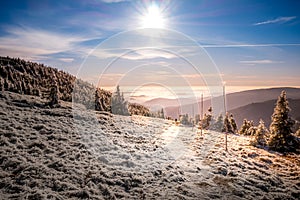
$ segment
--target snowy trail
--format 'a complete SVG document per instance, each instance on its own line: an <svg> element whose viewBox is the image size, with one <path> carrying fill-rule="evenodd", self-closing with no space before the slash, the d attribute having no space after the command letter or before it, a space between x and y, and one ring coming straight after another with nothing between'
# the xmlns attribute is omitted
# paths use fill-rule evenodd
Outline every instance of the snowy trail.
<svg viewBox="0 0 300 200"><path fill-rule="evenodd" d="M187 153L188 149L188 145L186 142L186 138L190 137L191 136L190 133L178 126L172 125L166 130L165 130L161 136L162 141L163 139L164 147L174 159L177 159L183 155Z"/></svg>

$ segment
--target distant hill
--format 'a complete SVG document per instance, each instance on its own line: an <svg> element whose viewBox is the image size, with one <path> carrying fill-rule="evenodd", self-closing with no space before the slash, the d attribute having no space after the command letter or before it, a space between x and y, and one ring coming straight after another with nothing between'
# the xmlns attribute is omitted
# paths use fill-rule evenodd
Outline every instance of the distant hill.
<svg viewBox="0 0 300 200"><path fill-rule="evenodd" d="M155 98L144 102L143 105L149 106L160 105L163 107L166 106L177 106L179 104L178 101L179 103L178 99L161 98L160 98Z"/></svg>
<svg viewBox="0 0 300 200"><path fill-rule="evenodd" d="M181 98L177 99L161 98L156 98L149 100L143 103L143 105L150 107L156 106L158 105L162 107L177 107L179 105L190 105L197 101L201 101L199 99L191 98Z"/></svg>
<svg viewBox="0 0 300 200"><path fill-rule="evenodd" d="M243 123L243 119L247 118L249 120L253 120L256 126L261 118L262 119L264 120L266 126L269 126L271 122L271 116L273 113L275 105L277 100L276 99L272 100L250 104L228 111L233 114L239 126ZM299 121L300 121L300 99L288 99L289 103L289 106L291 109L290 115L295 119Z"/></svg>
<svg viewBox="0 0 300 200"><path fill-rule="evenodd" d="M281 88L276 88L260 89L250 90L233 93L227 94L226 97L227 110L231 111L238 108L252 104L268 101L275 101L280 94L282 90L285 90L289 99L300 99L300 88L283 87ZM194 114L201 111L200 102L192 104L184 105L180 107L176 106L168 106L165 108L168 115L174 118L178 118L178 113L183 114L187 113L191 116L194 110ZM204 100L204 114L212 104L213 101L213 109L214 113L218 113L224 109L223 99L222 95L209 100ZM273 105L274 107L274 102ZM249 118L251 117L246 117Z"/></svg>
<svg viewBox="0 0 300 200"><path fill-rule="evenodd" d="M230 110L243 106L253 103L263 102L266 101L270 100L277 99L280 94L282 90L285 90L287 94L287 97L291 99L300 99L300 88L282 87L277 88L259 89L243 91L234 93L228 94L226 98L227 102L227 109ZM223 97L219 97L217 98L221 98Z"/></svg>

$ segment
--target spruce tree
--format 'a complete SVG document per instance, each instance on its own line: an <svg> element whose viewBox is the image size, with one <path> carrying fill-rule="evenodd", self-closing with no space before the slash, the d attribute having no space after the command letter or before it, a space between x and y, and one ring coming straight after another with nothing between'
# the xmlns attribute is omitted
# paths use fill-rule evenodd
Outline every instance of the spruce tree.
<svg viewBox="0 0 300 200"><path fill-rule="evenodd" d="M54 107L54 106L59 104L59 98L58 94L59 92L58 85L56 81L55 80L50 90L50 95L49 97L50 101L49 103L50 107Z"/></svg>
<svg viewBox="0 0 300 200"><path fill-rule="evenodd" d="M267 138L269 134L269 132L267 128L266 128L263 120L261 118L258 126L256 130L254 136L253 134L253 138L250 142L251 145L256 146L266 146Z"/></svg>
<svg viewBox="0 0 300 200"><path fill-rule="evenodd" d="M237 125L235 120L232 113L231 115L230 113L230 117L229 120L232 127L234 134L237 130Z"/></svg>
<svg viewBox="0 0 300 200"><path fill-rule="evenodd" d="M205 113L203 119L202 118L201 122L203 129L209 129L211 122L213 118L212 113L212 108L211 106L208 110L208 114Z"/></svg>
<svg viewBox="0 0 300 200"><path fill-rule="evenodd" d="M111 104L112 102L111 109L113 114L125 115L129 115L128 109L127 106L127 101L125 101L123 93L121 95L120 89L118 84L116 91L112 97Z"/></svg>
<svg viewBox="0 0 300 200"><path fill-rule="evenodd" d="M180 123L184 125L190 125L189 118L188 114L184 114L186 115L181 115L180 118Z"/></svg>
<svg viewBox="0 0 300 200"><path fill-rule="evenodd" d="M198 124L200 121L200 115L198 114L195 115L195 121L194 119L195 124Z"/></svg>
<svg viewBox="0 0 300 200"><path fill-rule="evenodd" d="M160 114L160 118L164 119L165 118L164 113L164 111L162 107Z"/></svg>
<svg viewBox="0 0 300 200"><path fill-rule="evenodd" d="M98 87L95 91L95 110L102 111L104 110L103 105L102 107L101 101L103 101L103 99L101 97L100 92Z"/></svg>
<svg viewBox="0 0 300 200"><path fill-rule="evenodd" d="M229 119L228 113L226 113L226 115L224 119L224 121L223 130L221 131L228 133L233 133L233 129Z"/></svg>
<svg viewBox="0 0 300 200"><path fill-rule="evenodd" d="M240 129L239 129L238 133L242 135L251 135L253 132L254 134L255 128L253 125L253 121L248 121L246 118L245 120L244 118L243 123Z"/></svg>
<svg viewBox="0 0 300 200"><path fill-rule="evenodd" d="M222 131L223 123L223 116L221 113L217 118L217 119L213 125L212 128L213 130L221 132Z"/></svg>
<svg viewBox="0 0 300 200"><path fill-rule="evenodd" d="M279 151L283 152L287 151L294 150L294 142L295 144L294 138L292 135L292 126L294 125L294 121L290 118L289 113L290 110L286 96L286 92L282 91L280 96L278 98L274 112L272 116L272 121L270 127L270 137L268 143L268 145L270 149Z"/></svg>
<svg viewBox="0 0 300 200"><path fill-rule="evenodd" d="M256 134L257 128L258 127L254 126L254 122L251 120L252 121L248 121L249 127L249 128L246 133L246 135L254 136Z"/></svg>

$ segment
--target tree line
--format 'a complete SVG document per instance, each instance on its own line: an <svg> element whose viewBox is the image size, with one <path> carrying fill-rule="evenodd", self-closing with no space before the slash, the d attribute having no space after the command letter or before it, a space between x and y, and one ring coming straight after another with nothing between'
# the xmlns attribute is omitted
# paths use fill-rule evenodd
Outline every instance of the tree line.
<svg viewBox="0 0 300 200"><path fill-rule="evenodd" d="M129 103L129 102L125 100L123 92L121 92L119 85L116 87L116 91L112 94L111 101L111 111L113 114L124 115L140 115L150 117L160 118L164 119L165 117L164 111L165 110L161 109L155 112L151 112L150 109L140 104L134 103Z"/></svg>
<svg viewBox="0 0 300 200"><path fill-rule="evenodd" d="M146 115L144 116L150 115L150 110L141 105L135 104L128 104L129 110L127 110L127 103L122 103L126 105L123 109L120 102L125 101L120 94L112 94L111 92L97 87L76 77L66 72L38 63L27 61L19 58L1 57L0 55L0 91L8 91L21 94L38 96L48 101L45 106L54 107L59 106L59 100L83 104L88 109L94 109L98 111L103 111L117 113L130 114L127 112L131 112L135 114ZM116 92L120 93L120 91Z"/></svg>

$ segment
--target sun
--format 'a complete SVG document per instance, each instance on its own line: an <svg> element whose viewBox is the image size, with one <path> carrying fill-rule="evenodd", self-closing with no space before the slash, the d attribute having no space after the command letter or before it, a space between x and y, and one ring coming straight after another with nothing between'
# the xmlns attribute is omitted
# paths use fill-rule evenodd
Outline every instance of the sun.
<svg viewBox="0 0 300 200"><path fill-rule="evenodd" d="M161 8L159 8L156 4L152 4L152 5L148 7L146 12L141 18L141 27L144 28L165 28L166 19L163 14Z"/></svg>

